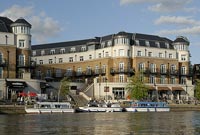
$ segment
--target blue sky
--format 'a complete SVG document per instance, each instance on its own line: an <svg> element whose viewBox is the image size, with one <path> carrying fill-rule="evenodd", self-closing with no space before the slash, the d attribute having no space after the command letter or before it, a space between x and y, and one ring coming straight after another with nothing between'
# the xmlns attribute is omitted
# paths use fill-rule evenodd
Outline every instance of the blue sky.
<svg viewBox="0 0 200 135"><path fill-rule="evenodd" d="M200 63L200 15L200 0L57 0L59 1L51 0L10 0L8 1L1 1L0 8L0 16L5 16L11 18L14 22L18 17L23 17L32 24L32 44L37 44L78 40L90 38L97 36L103 36L124 31L134 33L152 34L167 37L173 40L178 36L185 36L189 39L192 64Z"/></svg>

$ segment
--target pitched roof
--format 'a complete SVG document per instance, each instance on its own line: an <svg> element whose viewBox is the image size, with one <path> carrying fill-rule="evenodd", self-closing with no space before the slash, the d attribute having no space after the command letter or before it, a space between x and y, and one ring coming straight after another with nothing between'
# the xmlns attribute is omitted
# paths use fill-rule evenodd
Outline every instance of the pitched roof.
<svg viewBox="0 0 200 135"><path fill-rule="evenodd" d="M12 22L13 24L13 21L6 17L1 17L0 15L0 32L12 32L11 29L10 25L11 25Z"/></svg>
<svg viewBox="0 0 200 135"><path fill-rule="evenodd" d="M13 23L11 24L14 25L19 24L23 24L28 26L31 27L31 24L27 22L24 18L20 18L18 19Z"/></svg>
<svg viewBox="0 0 200 135"><path fill-rule="evenodd" d="M95 41L99 39L86 39L84 40L79 40L73 41L63 42L53 43L45 44L37 45L33 45L31 46L32 50L44 49L51 48L57 48L66 47L73 46L84 45L90 42L97 42Z"/></svg>
<svg viewBox="0 0 200 135"><path fill-rule="evenodd" d="M189 44L189 42L187 38L182 36L177 37L174 41L174 43L179 42L185 42Z"/></svg>

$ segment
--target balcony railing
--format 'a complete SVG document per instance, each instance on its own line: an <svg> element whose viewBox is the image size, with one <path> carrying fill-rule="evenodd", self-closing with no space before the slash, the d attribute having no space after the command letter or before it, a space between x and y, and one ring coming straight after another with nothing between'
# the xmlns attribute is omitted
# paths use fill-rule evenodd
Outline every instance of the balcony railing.
<svg viewBox="0 0 200 135"><path fill-rule="evenodd" d="M114 68L114 67L110 69L110 73L113 74L134 74L135 72L136 71L132 68Z"/></svg>

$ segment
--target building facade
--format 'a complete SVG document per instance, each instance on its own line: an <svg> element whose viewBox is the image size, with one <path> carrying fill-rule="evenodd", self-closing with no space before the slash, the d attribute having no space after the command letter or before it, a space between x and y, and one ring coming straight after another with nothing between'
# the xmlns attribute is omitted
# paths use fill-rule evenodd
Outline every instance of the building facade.
<svg viewBox="0 0 200 135"><path fill-rule="evenodd" d="M11 99L12 94L16 94L23 91L28 91L33 90L33 91L39 88L40 82L37 80L31 80L30 75L31 70L35 69L35 64L31 60L31 24L28 23L25 19L21 18L17 19L16 21L12 21L12 20L6 17L1 17L0 15L0 85L0 99ZM35 88L31 87L34 86Z"/></svg>
<svg viewBox="0 0 200 135"><path fill-rule="evenodd" d="M160 98L166 98L171 100L178 99L184 99L194 95L192 81L192 76L190 60L189 42L187 38L182 36L178 37L173 41L165 37L161 37L156 35L151 35L135 33L128 33L123 31L116 34L114 34L88 39L64 42L35 45L31 46L32 50L32 55L31 60L37 64L36 69L31 71L32 76L36 79L42 79L58 81L64 77L70 78L72 82L76 82L79 83L84 82L88 87L81 88L85 93L88 92L90 97L98 98L123 99L127 99L128 94L125 89L129 79L132 76L136 73L140 73L141 80L147 85L149 86L149 98L153 98L158 93Z"/></svg>

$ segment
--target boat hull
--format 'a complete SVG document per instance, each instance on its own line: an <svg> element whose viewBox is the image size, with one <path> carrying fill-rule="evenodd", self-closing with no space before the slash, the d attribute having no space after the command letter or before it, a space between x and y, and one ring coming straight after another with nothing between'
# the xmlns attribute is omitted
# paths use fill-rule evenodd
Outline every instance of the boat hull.
<svg viewBox="0 0 200 135"><path fill-rule="evenodd" d="M79 111L82 112L122 112L122 108L117 108L119 107L116 108L112 107L114 108L110 107L79 107Z"/></svg>
<svg viewBox="0 0 200 135"><path fill-rule="evenodd" d="M167 107L165 108L141 108L143 107L139 108L140 107L136 108L138 107L131 107L129 108L125 108L125 111L130 112L169 112L170 110L171 109Z"/></svg>

